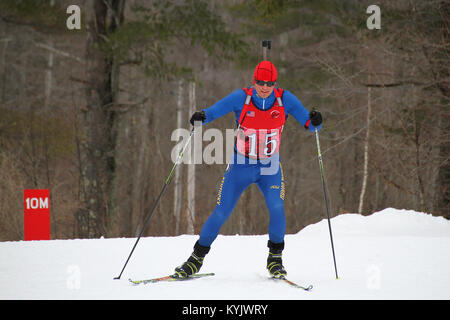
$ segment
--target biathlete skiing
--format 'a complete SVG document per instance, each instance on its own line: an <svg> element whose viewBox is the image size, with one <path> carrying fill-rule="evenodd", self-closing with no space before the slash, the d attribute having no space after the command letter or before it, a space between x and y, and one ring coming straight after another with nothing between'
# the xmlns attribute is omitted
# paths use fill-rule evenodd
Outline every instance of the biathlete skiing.
<svg viewBox="0 0 450 320"><path fill-rule="evenodd" d="M268 233L269 240L267 245L269 249L266 267L271 276L277 278L285 277L287 273L282 262L286 224L284 208L285 186L282 166L279 159L282 131L288 114L292 115L303 127L312 132L321 128L322 118L320 112L307 110L296 96L290 92L276 87L277 71L275 67L270 61L264 60L256 66L253 77L253 86L237 90L208 108L194 113L190 120L192 125L200 123L204 125L231 112L235 113L238 128L234 153L224 175L220 186L215 209L204 224L190 256L181 266L175 268L175 277L185 278L198 273L203 264L204 260L219 232L221 227L230 216L241 195L250 184L256 183L261 191L270 214Z"/></svg>

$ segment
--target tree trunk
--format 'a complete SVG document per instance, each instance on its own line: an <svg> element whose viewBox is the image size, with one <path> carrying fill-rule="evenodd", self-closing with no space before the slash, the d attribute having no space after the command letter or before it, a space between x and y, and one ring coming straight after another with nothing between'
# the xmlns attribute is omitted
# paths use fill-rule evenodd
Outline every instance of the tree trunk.
<svg viewBox="0 0 450 320"><path fill-rule="evenodd" d="M194 234L195 210L195 174L196 152L196 143L194 138L194 143L191 142L190 146L194 146L191 149L191 160L188 166L187 181L188 192L187 201L187 234ZM195 97L195 82L189 82L189 116L195 112L195 103L196 105Z"/></svg>
<svg viewBox="0 0 450 320"><path fill-rule="evenodd" d="M48 51L48 57L47 66L45 74L45 89L44 112L44 117L50 118L50 105L51 101L53 78L53 74L54 54L52 51ZM49 135L51 134L49 131L48 126L43 126L42 129L43 140L44 156L47 187L47 188L51 189L50 178L50 164L49 141ZM52 233L55 238L56 234L57 236L55 211L52 212L51 219ZM48 42L50 47L53 47L53 37L50 33ZM50 0L50 6L54 7L54 0Z"/></svg>
<svg viewBox="0 0 450 320"><path fill-rule="evenodd" d="M119 66L114 61L114 57L103 49L107 43L108 34L114 32L123 22L124 0L111 0L109 1L93 1L93 7L87 23L87 42L86 71L88 82L86 89L86 97L87 103L84 113L84 125L83 162L82 176L84 187L84 194L82 198L84 202L84 208L78 212L78 232L80 237L98 237L102 235L107 235L110 220L115 210L114 182L116 173L116 125L117 117L114 106L117 101Z"/></svg>
<svg viewBox="0 0 450 320"><path fill-rule="evenodd" d="M366 135L364 143L365 143L364 148L364 162L363 177L362 186L360 194L358 213L362 214L364 202L364 197L366 192L368 176L369 176L368 168L369 156L369 149L370 127L371 115L372 111L371 100L371 88L369 85L367 88L367 107L366 130ZM371 78L370 57L368 57L369 61L368 68L367 73L368 71L368 83L371 83Z"/></svg>
<svg viewBox="0 0 450 320"><path fill-rule="evenodd" d="M182 166L178 165L175 170L174 185L175 183L174 190L174 205L175 227L175 234L178 235L179 233L180 222L182 202L183 195L182 188ZM179 79L178 84L177 109L177 129L182 127L183 119L183 99L182 101L183 95L183 81Z"/></svg>

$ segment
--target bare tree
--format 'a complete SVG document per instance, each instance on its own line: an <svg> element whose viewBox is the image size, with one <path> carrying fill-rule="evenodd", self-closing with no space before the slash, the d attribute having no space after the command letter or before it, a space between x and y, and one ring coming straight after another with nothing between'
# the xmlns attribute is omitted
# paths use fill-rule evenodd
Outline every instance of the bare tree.
<svg viewBox="0 0 450 320"><path fill-rule="evenodd" d="M363 177L361 190L360 195L358 211L359 215L363 213L364 197L366 192L369 173L368 171L369 155L370 128L370 124L372 113L371 91L372 87L367 87L367 109L366 130L366 134L364 142L364 160ZM372 70L371 66L370 53L367 56L368 63L367 74L367 82L371 84L371 74Z"/></svg>
<svg viewBox="0 0 450 320"><path fill-rule="evenodd" d="M175 234L179 234L180 226L180 222L182 206L183 193L182 182L182 166L178 165L175 170L174 185L174 200L173 198L174 203L173 207L175 220ZM183 122L183 109L184 105L183 102L183 86L184 80L178 80L177 95L177 128L182 128Z"/></svg>
<svg viewBox="0 0 450 320"><path fill-rule="evenodd" d="M197 133L201 131L197 130L194 137L194 143L191 143L191 151L190 153L191 157L191 161L188 166L187 181L187 234L194 234L195 212L195 204L196 188L195 183L196 163L198 155L197 156L198 150L197 151L199 139L201 139ZM196 89L195 82L189 82L189 115L193 114L196 110L196 95L195 97Z"/></svg>
<svg viewBox="0 0 450 320"><path fill-rule="evenodd" d="M86 72L88 79L88 83L86 87L86 94L87 104L84 110L84 120L85 140L83 144L83 170L82 170L84 190L83 200L85 205L78 215L79 227L79 234L84 237L97 237L107 234L110 220L114 214L116 205L115 199L116 158L117 116L116 105L118 97L119 72L120 68L114 57L105 50L108 34L114 32L122 25L124 18L124 0L110 0L108 1L93 1L93 8L89 12L87 27L88 35L86 61Z"/></svg>

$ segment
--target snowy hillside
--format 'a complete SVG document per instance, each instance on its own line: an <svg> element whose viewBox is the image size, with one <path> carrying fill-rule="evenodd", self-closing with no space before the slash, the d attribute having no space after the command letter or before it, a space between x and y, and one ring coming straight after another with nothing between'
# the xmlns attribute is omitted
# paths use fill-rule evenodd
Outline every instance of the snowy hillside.
<svg viewBox="0 0 450 320"><path fill-rule="evenodd" d="M366 217L356 214L343 214L332 219L332 224L338 269L340 280L335 279L328 229L326 220L307 227L296 234L286 236L286 247L284 253L284 264L288 272L288 278L300 284L314 284L314 289L310 292L292 288L284 283L276 283L268 279L265 267L267 255L267 236L219 236L213 244L210 254L206 257L202 272L215 272L217 276L185 282L170 282L133 286L127 280L131 277L135 279L164 276L185 260L190 253L197 236L159 237L142 237L120 281L112 279L119 274L136 238L81 240L24 241L0 243L0 299L151 299L174 300L182 299L217 300L266 300L341 299L450 299L450 221L423 213L389 208Z"/></svg>

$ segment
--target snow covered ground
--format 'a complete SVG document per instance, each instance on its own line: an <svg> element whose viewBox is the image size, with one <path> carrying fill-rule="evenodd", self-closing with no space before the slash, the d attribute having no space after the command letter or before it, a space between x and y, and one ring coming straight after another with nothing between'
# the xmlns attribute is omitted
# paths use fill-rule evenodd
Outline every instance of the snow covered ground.
<svg viewBox="0 0 450 320"><path fill-rule="evenodd" d="M314 288L310 293L269 280L265 267L267 255L267 236L218 236L205 260L202 272L215 272L216 276L187 282L168 282L134 286L128 282L128 278L141 279L167 275L188 257L198 236L185 235L174 237L152 237L142 238L120 280L113 280L119 273L136 239L132 238L77 240L25 241L0 243L0 299L92 299L221 300L273 300L336 299L398 299L405 300L427 299L450 300L450 220L413 211L389 208L366 217L356 214L343 214L331 219L340 280L335 278L328 228L326 219L305 228L296 234L286 236L286 246L283 256L289 279L302 285L313 284Z"/></svg>

